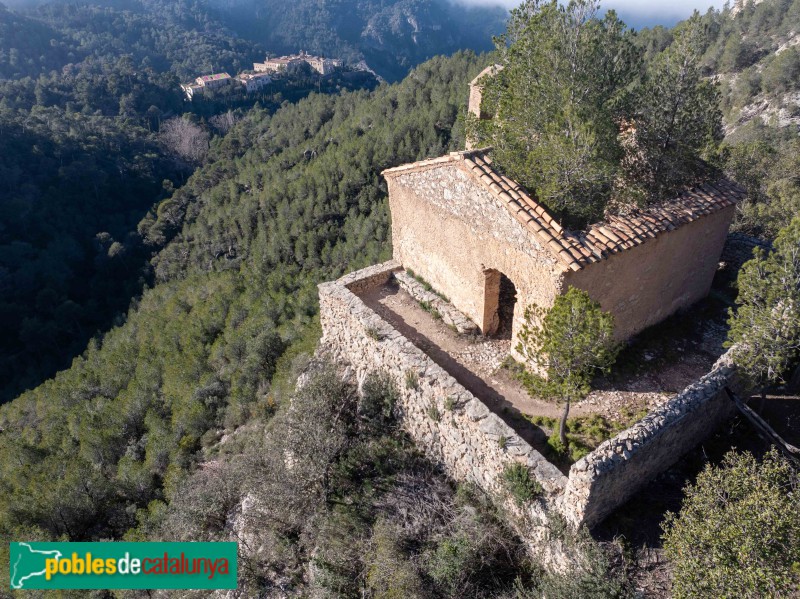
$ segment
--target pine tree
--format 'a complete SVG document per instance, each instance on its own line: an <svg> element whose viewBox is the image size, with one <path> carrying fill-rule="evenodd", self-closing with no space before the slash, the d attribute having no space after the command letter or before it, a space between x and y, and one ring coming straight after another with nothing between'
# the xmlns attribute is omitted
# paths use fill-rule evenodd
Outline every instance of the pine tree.
<svg viewBox="0 0 800 599"><path fill-rule="evenodd" d="M722 127L717 88L702 76L700 65L703 47L704 32L699 14L695 13L693 17L681 25L672 44L652 61L636 95L634 112L632 118L635 142L629 145L623 163L627 192L636 191L634 196L642 203L650 203L664 199L699 175L704 168L700 157L722 139Z"/></svg>
<svg viewBox="0 0 800 599"><path fill-rule="evenodd" d="M493 146L494 161L511 177L533 192L542 203L573 225L582 225L599 218L609 197L622 151L617 139L618 125L616 121L624 104L625 92L638 73L638 56L625 25L609 10L602 20L597 17L598 3L593 0L575 0L562 7L555 1L528 0L512 12L507 32L496 40L503 70L485 82L482 111L496 117L487 121L469 120L470 135L480 143Z"/></svg>
<svg viewBox="0 0 800 599"><path fill-rule="evenodd" d="M738 278L738 309L730 314L730 329L726 346L732 347L734 361L738 368L756 385L761 387L780 382L790 367L800 356L800 216L796 216L787 227L780 232L775 241L773 251L769 254L758 248L753 259L744 264Z"/></svg>
<svg viewBox="0 0 800 599"><path fill-rule="evenodd" d="M701 158L712 153L723 134L716 86L701 75L701 61L706 35L699 13L678 27L674 42L643 66L642 50L633 43L634 34L609 10L601 20L597 15L599 6L595 0L573 0L565 6L553 1L528 0L512 12L507 32L496 40L501 69L484 78L481 113L493 117L485 120L467 117L468 135L478 144L492 146L496 166L525 187L568 226L581 227L604 216L605 212L633 204L642 206L662 201L702 176L707 167Z"/></svg>
<svg viewBox="0 0 800 599"><path fill-rule="evenodd" d="M570 287L566 294L557 297L549 311L535 305L527 308L525 314L526 323L521 332L517 351L524 356L539 373L546 376L538 380L538 391L546 397L563 400L565 405L560 424L559 435L562 446L567 449L565 428L571 402L580 400L588 394L592 378L597 372L607 370L615 360L620 347L613 339L614 322L612 314L603 311L598 303L591 299L585 291Z"/></svg>

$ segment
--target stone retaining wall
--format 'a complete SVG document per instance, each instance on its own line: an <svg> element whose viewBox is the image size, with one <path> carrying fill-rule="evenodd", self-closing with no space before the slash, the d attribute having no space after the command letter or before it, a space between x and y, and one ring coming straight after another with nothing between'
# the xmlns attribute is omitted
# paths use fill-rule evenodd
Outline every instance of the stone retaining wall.
<svg viewBox="0 0 800 599"><path fill-rule="evenodd" d="M319 285L321 323L323 331L320 352L340 366L349 365L355 370L356 379L361 382L369 372L384 371L393 378L399 391L399 414L403 427L431 460L439 464L455 480L472 482L496 500L512 517L512 523L533 550L546 559L559 561L557 544L543 542L548 536L548 522L567 483L567 478L504 422L417 347L367 306L353 291L384 284L401 265L391 261L349 275L338 281ZM503 468L515 462L526 464L532 477L544 489L540 496L521 509L505 490L502 478Z"/></svg>
<svg viewBox="0 0 800 599"><path fill-rule="evenodd" d="M402 270L394 273L394 277L403 289L419 302L424 302L437 311L445 324L455 328L459 333L473 335L480 333L478 326L454 307L447 301L435 293L426 289L424 285L407 272Z"/></svg>
<svg viewBox="0 0 800 599"><path fill-rule="evenodd" d="M571 467L568 484L563 497L561 509L567 519L575 525L585 524L590 527L600 522L653 478L678 461L682 455L694 447L715 430L720 423L732 416L736 408L723 389L727 386L741 392L741 385L730 362L729 354L725 354L716 363L710 372L672 399L650 413L635 425L602 444Z"/></svg>
<svg viewBox="0 0 800 599"><path fill-rule="evenodd" d="M399 392L399 420L421 450L457 481L471 481L492 497L507 511L513 524L533 552L553 563L564 565L564 547L552 539L549 523L557 514L575 526L597 524L643 486L694 447L736 409L723 391L726 385L740 392L734 371L726 355L719 360L710 373L637 423L574 464L567 478L479 400L423 352L365 304L357 295L400 276L401 264L391 261L350 274L337 281L319 285L320 314L323 333L319 351L342 368L349 368L360 382L371 372L384 371L394 379ZM506 492L502 476L504 469L515 462L527 465L531 477L544 489L539 497L521 508Z"/></svg>

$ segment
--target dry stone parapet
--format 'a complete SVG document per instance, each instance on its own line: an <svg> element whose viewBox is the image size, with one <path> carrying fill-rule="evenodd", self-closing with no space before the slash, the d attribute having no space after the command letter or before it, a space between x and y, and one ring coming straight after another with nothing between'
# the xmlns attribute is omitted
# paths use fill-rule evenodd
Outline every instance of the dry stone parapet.
<svg viewBox="0 0 800 599"><path fill-rule="evenodd" d="M548 526L554 517L561 517L574 526L593 526L618 507L647 482L665 470L733 413L734 407L723 389L728 386L739 392L741 387L727 354L716 363L711 372L639 421L574 464L567 477L433 360L363 302L359 294L405 276L399 263L394 260L349 274L337 281L319 284L320 314L323 333L319 351L360 382L371 372L383 371L393 378L399 391L398 412L403 427L431 460L439 464L454 480L472 482L500 504L533 552L556 564L565 555L563 546L552 539ZM511 499L503 484L503 470L516 462L527 465L530 475L543 489L541 496L521 507Z"/></svg>

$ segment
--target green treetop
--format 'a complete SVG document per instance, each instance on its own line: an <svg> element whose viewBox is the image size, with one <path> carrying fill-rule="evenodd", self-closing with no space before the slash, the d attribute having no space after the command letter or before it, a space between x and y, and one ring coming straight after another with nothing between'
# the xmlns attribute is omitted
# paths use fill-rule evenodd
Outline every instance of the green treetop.
<svg viewBox="0 0 800 599"><path fill-rule="evenodd" d="M510 177L520 183L569 226L581 227L602 217L612 199L626 204L651 202L691 180L700 168L699 153L719 137L720 115L713 86L699 77L702 29L695 17L678 33L675 43L657 57L647 69L643 64L641 52L633 43L634 35L612 10L599 19L597 0L574 0L563 6L554 1L528 0L512 12L507 32L495 41L503 69L484 79L481 112L493 116L490 120L468 119L469 135L479 144L492 146L495 163Z"/></svg>
<svg viewBox="0 0 800 599"><path fill-rule="evenodd" d="M731 313L727 346L732 347L735 364L755 385L764 386L780 382L790 367L800 356L800 216L796 216L785 229L780 232L775 240L773 251L768 254L760 249L756 250L755 257L744 265L738 277L739 296L737 311Z"/></svg>
<svg viewBox="0 0 800 599"><path fill-rule="evenodd" d="M705 34L699 15L695 15L676 29L674 42L651 61L637 91L631 119L635 130L628 146L622 165L627 195L636 199L641 203L651 203L669 196L701 174L704 168L700 158L710 152L722 138L722 120L717 89L714 84L702 77L700 66Z"/></svg>
<svg viewBox="0 0 800 599"><path fill-rule="evenodd" d="M592 300L585 291L570 287L566 294L557 297L549 311L535 305L527 308L525 314L526 323L519 335L520 339L517 349L544 377L538 379L538 391L546 397L564 401L565 407L561 420L559 434L561 443L565 449L567 445L565 429L571 402L579 400L588 395L590 382L595 374L610 367L616 358L619 348L613 337L614 324L612 315L603 311L598 303Z"/></svg>
<svg viewBox="0 0 800 599"><path fill-rule="evenodd" d="M760 464L751 454L728 453L720 467L707 466L698 476L696 483L685 490L686 495L679 515L668 514L664 524L664 549L673 566L673 596L677 598L702 597L738 598L742 597L795 597L800 585L800 508L797 492L798 478L792 467L773 450Z"/></svg>
<svg viewBox="0 0 800 599"><path fill-rule="evenodd" d="M598 2L579 0L560 7L556 1L528 0L512 12L507 33L496 40L504 69L484 84L484 110L497 118L472 125L480 126L477 136L481 141L493 145L495 161L513 178L536 193L541 201L559 215L569 215L575 221L587 222L600 216L613 182L615 166L621 155L614 118L622 93L636 76L637 57L625 26L610 10L602 20L597 18Z"/></svg>

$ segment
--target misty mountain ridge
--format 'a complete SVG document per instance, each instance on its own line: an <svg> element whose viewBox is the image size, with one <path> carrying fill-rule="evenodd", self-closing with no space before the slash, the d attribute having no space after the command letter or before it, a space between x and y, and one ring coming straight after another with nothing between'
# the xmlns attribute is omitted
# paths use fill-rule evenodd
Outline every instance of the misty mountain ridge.
<svg viewBox="0 0 800 599"><path fill-rule="evenodd" d="M286 54L303 50L313 53L342 58L353 64L364 60L379 74L390 81L402 78L410 68L436 55L450 54L460 49L488 50L492 48L491 37L504 29L507 11L499 6L471 7L444 0L299 0L288 5L280 0L208 0L220 19L239 34L266 47L271 53Z"/></svg>
<svg viewBox="0 0 800 599"><path fill-rule="evenodd" d="M353 65L363 61L386 80L395 81L405 76L410 69L433 56L450 54L461 49L471 49L479 52L493 49L492 36L503 32L508 11L500 6L470 6L445 0L305 0L287 3L282 0L213 0L194 2L180 2L171 7L167 4L132 0L105 0L87 5L119 11L145 12L157 18L162 12L172 21L180 21L206 35L228 32L259 46L272 55L291 54L303 50L315 54L341 58ZM13 22L19 31L32 29L45 12L63 11L69 2L33 2L13 2L9 5L21 14L4 10L0 24ZM33 38L46 41L46 33L34 31ZM2 39L15 39L9 34Z"/></svg>

